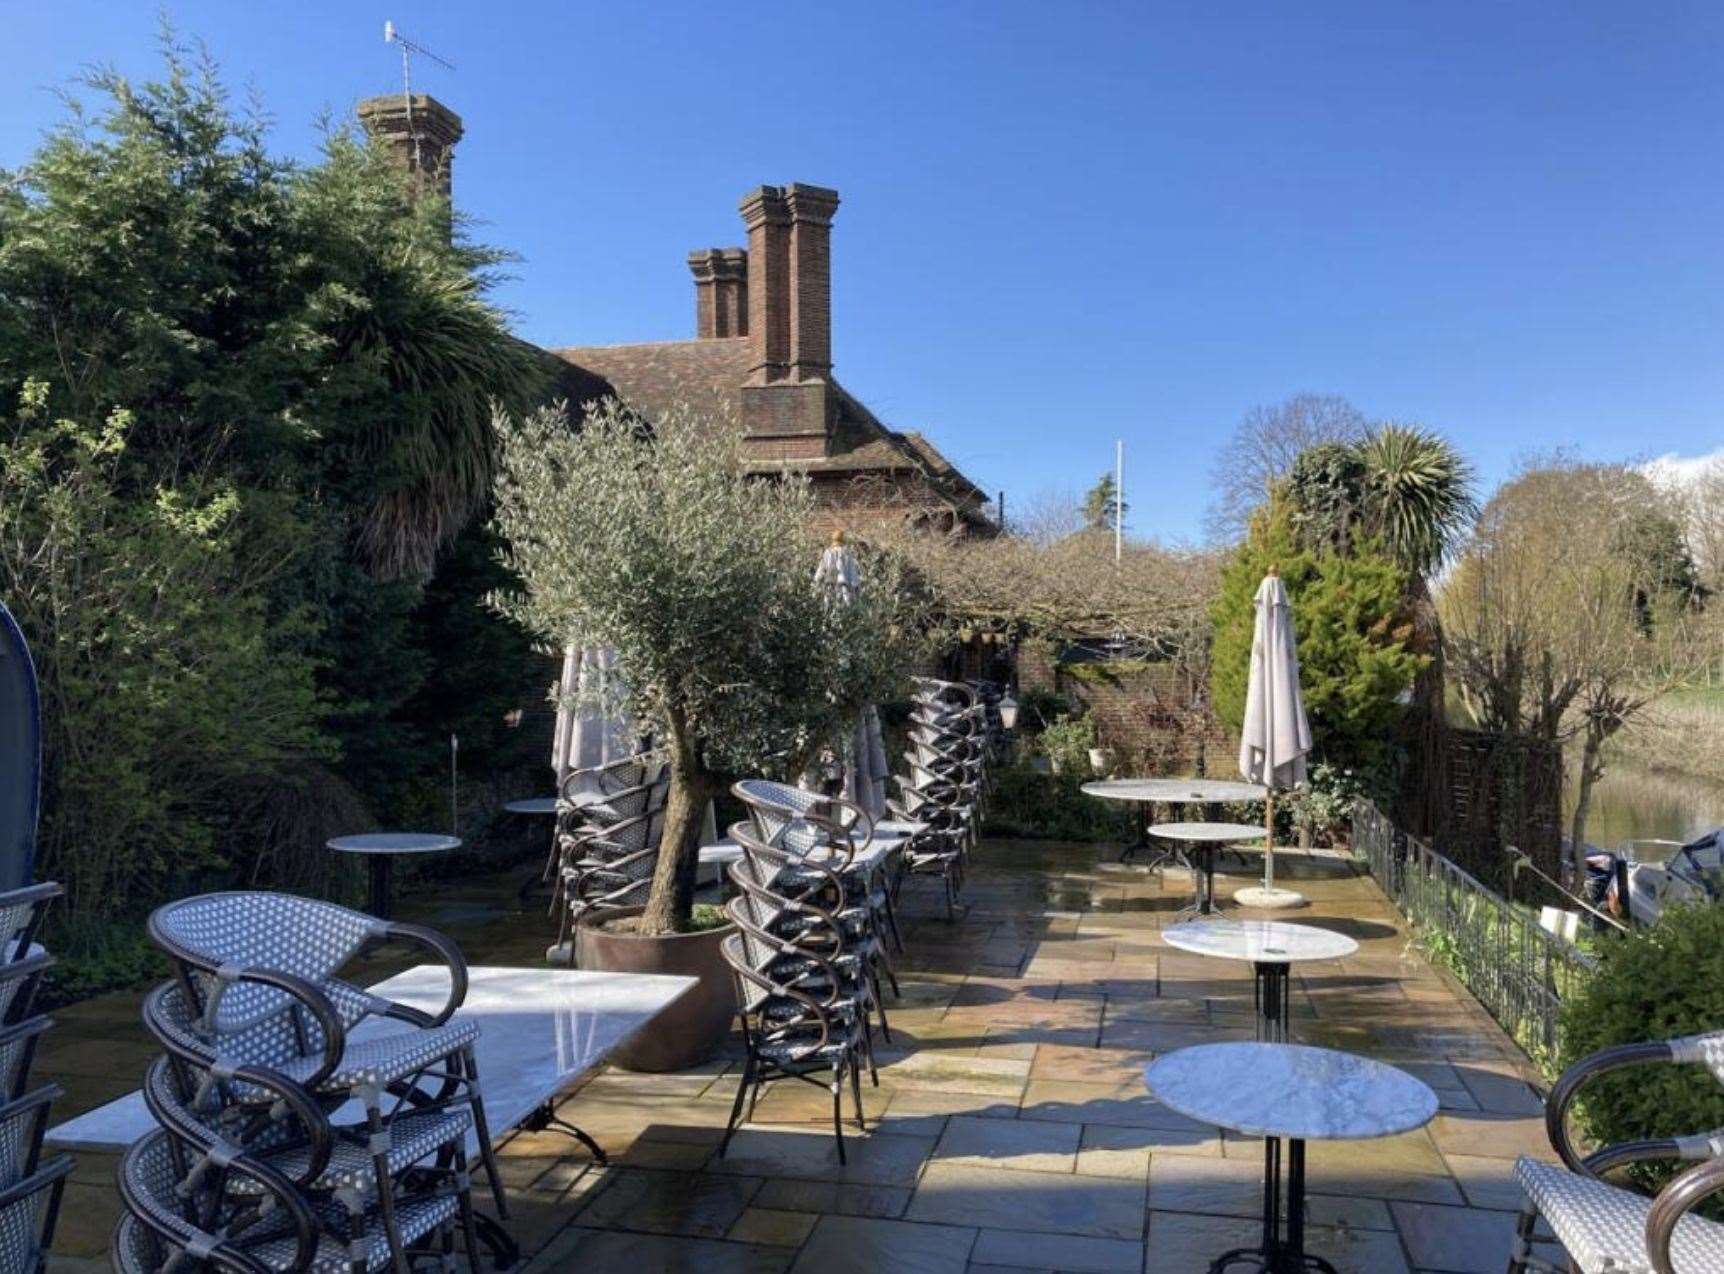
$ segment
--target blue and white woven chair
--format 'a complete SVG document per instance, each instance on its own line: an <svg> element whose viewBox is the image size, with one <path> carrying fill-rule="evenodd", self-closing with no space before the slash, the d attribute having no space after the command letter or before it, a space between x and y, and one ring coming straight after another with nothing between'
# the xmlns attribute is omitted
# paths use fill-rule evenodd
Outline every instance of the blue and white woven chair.
<svg viewBox="0 0 1724 1274"><path fill-rule="evenodd" d="M64 892L59 883L43 882L0 893L0 960L13 961L27 956L39 930L47 906Z"/></svg>
<svg viewBox="0 0 1724 1274"><path fill-rule="evenodd" d="M0 1105L0 1188L9 1187L34 1174L37 1169L51 1104L64 1093L58 1084L49 1084L28 1095Z"/></svg>
<svg viewBox="0 0 1724 1274"><path fill-rule="evenodd" d="M61 1156L27 1177L0 1191L0 1269L10 1274L41 1274L46 1268L48 1244L53 1233L66 1179L75 1166L71 1157Z"/></svg>
<svg viewBox="0 0 1724 1274"><path fill-rule="evenodd" d="M392 1193L387 1187L390 1138L396 1119L432 1107L465 1106L470 1114L499 1216L507 1216L506 1199L490 1142L475 1057L476 1023L451 1019L467 993L466 964L457 946L431 929L385 921L332 904L282 894L226 892L164 905L149 918L150 935L169 953L196 1025L180 1043L212 1066L251 1065L277 1071L305 1088L331 1109L352 1098L363 1105L385 1225L391 1224ZM403 942L432 952L448 967L452 990L435 1016L372 994L336 976L353 956L373 943ZM358 1040L348 1038L353 1028L370 1019L400 1022L402 1030Z"/></svg>
<svg viewBox="0 0 1724 1274"><path fill-rule="evenodd" d="M860 1009L835 1005L821 995L803 989L796 980L777 977L771 969L780 955L773 944L763 944L751 955L749 938L742 931L724 938L720 949L735 978L738 1010L747 1053L719 1155L723 1158L747 1103L751 1114L763 1086L787 1078L829 1089L833 1103L833 1123L839 1162L846 1163L841 1100L847 1082L851 1090L858 1129L865 1128L861 1098L860 1075L866 1031ZM830 1076L826 1081L815 1077L823 1072Z"/></svg>
<svg viewBox="0 0 1724 1274"><path fill-rule="evenodd" d="M122 1159L117 1177L130 1224L121 1223L114 1240L116 1261L161 1259L162 1264L138 1266L150 1270L198 1269L203 1262L220 1269L255 1271L306 1271L310 1274L360 1274L389 1269L410 1270L422 1253L446 1269L454 1251L455 1202L448 1198L415 1201L401 1208L400 1222L406 1257L380 1231L352 1249L334 1239L315 1214L315 1210L280 1173L241 1154L228 1156L221 1178L209 1172L198 1154L161 1129L131 1145ZM252 1183L246 1193L230 1192L223 1188L242 1176Z"/></svg>
<svg viewBox="0 0 1724 1274"><path fill-rule="evenodd" d="M388 1238L383 1190L392 1216L416 1202L443 1197L454 1198L470 1266L479 1269L465 1142L473 1120L465 1104L434 1106L401 1114L390 1124L384 1167L379 1171L369 1127L334 1125L311 1095L281 1074L262 1068L239 1068L232 1073L207 1066L182 1043L186 1019L182 988L170 981L151 994L146 1020L178 1020L183 1030L162 1036L166 1051L147 1073L142 1093L157 1124L171 1132L194 1160L192 1172L224 1172L226 1162L238 1153L277 1171L311 1204L320 1225L349 1250L367 1251L376 1233ZM240 1174L225 1187L236 1196L258 1194L256 1179Z"/></svg>
<svg viewBox="0 0 1724 1274"><path fill-rule="evenodd" d="M743 850L742 858L730 866L729 875L736 892L726 911L745 933L779 946L781 961L769 971L759 963L770 955L751 941L749 952L759 971L781 973L820 998L824 994L829 1007L841 1000L861 1009L865 1025L871 1011L888 1043L891 1037L880 986L882 952L865 909L847 900L843 880L830 868L805 860L755 836L746 825L737 824L730 833ZM863 1037L873 1071L871 1035ZM800 960L811 962L805 970L795 963Z"/></svg>
<svg viewBox="0 0 1724 1274"><path fill-rule="evenodd" d="M1578 1062L1561 1075L1546 1104L1546 1129L1564 1167L1523 1156L1516 1162L1516 1177L1526 1193L1508 1268L1510 1274L1566 1274L1532 1251L1534 1230L1541 1215L1581 1274L1703 1274L1724 1270L1724 1225L1692 1214L1693 1207L1724 1189L1724 1130L1637 1141L1602 1148L1582 1158L1574 1147L1567 1126L1569 1108L1587 1081L1607 1072L1646 1065L1683 1064L1704 1066L1724 1085L1724 1033L1606 1048ZM1691 1162L1652 1199L1608 1182L1603 1174L1632 1163L1651 1161Z"/></svg>
<svg viewBox="0 0 1724 1274"><path fill-rule="evenodd" d="M895 860L878 867L855 865L856 856L870 850L875 838L874 821L861 806L845 798L764 779L747 779L734 784L731 792L743 802L758 837L771 844L802 855L820 851L825 864L844 880L847 898L855 905L868 907L872 931L879 946L875 958L896 992L898 986L885 948L888 935L899 951L903 948L889 884L896 867Z"/></svg>
<svg viewBox="0 0 1724 1274"><path fill-rule="evenodd" d="M51 1018L36 1016L0 1029L0 1101L10 1100L23 1095L33 1063L34 1055L41 1037L53 1024Z"/></svg>
<svg viewBox="0 0 1724 1274"><path fill-rule="evenodd" d="M662 753L649 751L603 765L572 771L564 781L559 797L558 838L559 868L551 907L560 913L558 944L565 942L573 925L590 911L614 910L643 904L656 866L669 790L669 768Z"/></svg>

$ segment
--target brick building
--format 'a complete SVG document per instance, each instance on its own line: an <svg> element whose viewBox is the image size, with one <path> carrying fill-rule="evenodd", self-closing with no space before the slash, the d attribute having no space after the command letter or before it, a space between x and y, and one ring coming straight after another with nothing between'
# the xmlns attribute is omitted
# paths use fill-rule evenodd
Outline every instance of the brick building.
<svg viewBox="0 0 1724 1274"><path fill-rule="evenodd" d="M701 249L688 255L695 296L694 339L555 349L566 368L560 387L575 415L588 403L612 394L650 418L680 403L741 430L744 460L755 473L801 472L812 480L818 501L834 526L855 527L871 518L907 516L987 534L994 532L986 495L919 433L891 430L833 377L831 231L840 196L834 190L796 183L754 188L740 202L748 246ZM391 95L362 101L358 112L366 127L386 141L421 179L449 192L453 150L463 133L460 117L432 97Z"/></svg>
<svg viewBox="0 0 1724 1274"><path fill-rule="evenodd" d="M796 471L809 475L822 505L834 511L834 523L850 523L869 516L902 516L904 512L989 532L986 496L922 435L886 427L833 377L831 232L840 196L833 190L793 182L785 187L760 186L746 194L739 205L748 247L702 248L687 257L694 284L695 336L690 340L569 348L553 352L613 388L617 396L650 416L680 401L741 429L745 461L758 473Z"/></svg>

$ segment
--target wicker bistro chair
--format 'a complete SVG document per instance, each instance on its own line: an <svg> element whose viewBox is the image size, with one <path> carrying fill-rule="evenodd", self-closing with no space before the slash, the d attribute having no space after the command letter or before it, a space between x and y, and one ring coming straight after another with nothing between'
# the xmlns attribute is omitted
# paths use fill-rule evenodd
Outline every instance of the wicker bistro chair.
<svg viewBox="0 0 1724 1274"><path fill-rule="evenodd" d="M932 875L940 877L945 898L948 920L955 920L956 897L962 882L973 825L969 807L962 802L957 786L945 780L933 779L921 786L901 776L893 776L900 790L897 798L888 800L888 808L898 820L918 823L923 828L910 839L901 860L906 875Z"/></svg>
<svg viewBox="0 0 1724 1274"><path fill-rule="evenodd" d="M846 1163L842 1114L842 1094L848 1080L858 1129L866 1129L861 1101L860 1071L866 1033L860 1009L830 1005L792 982L782 981L756 967L749 953L748 938L741 932L723 938L721 951L735 978L738 1009L747 1054L719 1155L723 1158L747 1103L751 1114L764 1085L788 1078L830 1089L833 1101L833 1124L840 1164ZM814 1077L822 1071L831 1073L828 1082Z"/></svg>
<svg viewBox="0 0 1724 1274"><path fill-rule="evenodd" d="M893 863L883 870L853 868L855 856L871 848L875 834L874 822L861 806L847 799L764 779L747 779L734 784L731 791L744 803L758 838L803 855L820 849L844 881L848 900L868 908L874 935L879 941L878 959L897 994L897 983L886 952L886 937L900 953L904 948L889 884Z"/></svg>
<svg viewBox="0 0 1724 1274"><path fill-rule="evenodd" d="M55 958L46 952L38 952L18 959L0 960L0 1024L8 1026L21 1024L31 1017L43 973L56 963Z"/></svg>
<svg viewBox="0 0 1724 1274"><path fill-rule="evenodd" d="M431 1105L463 1105L468 1109L499 1216L509 1214L486 1123L475 1056L477 1024L451 1018L466 996L466 964L457 946L431 929L381 920L331 904L281 894L231 893L207 895L162 906L149 919L150 934L169 954L197 1025L183 1045L212 1068L250 1065L279 1071L332 1109L353 1097L363 1106L385 1228L394 1222L388 1151L396 1119ZM353 955L371 943L398 941L425 948L446 963L452 983L449 998L436 1016L378 997L335 976ZM349 1041L351 1028L370 1018L392 1019L412 1028L359 1042Z"/></svg>
<svg viewBox="0 0 1724 1274"><path fill-rule="evenodd" d="M656 869L665 825L665 806L662 802L648 812L624 820L600 831L579 843L579 857L565 870L564 891L568 903L565 930L577 925L591 912L615 911L645 904ZM567 935L559 934L559 943Z"/></svg>
<svg viewBox="0 0 1724 1274"><path fill-rule="evenodd" d="M128 1216L115 1233L116 1260L160 1260L136 1267L147 1270L224 1269L252 1271L306 1271L310 1274L365 1274L369 1271L413 1268L381 1232L352 1248L335 1240L317 1216L317 1206L303 1198L281 1173L242 1154L227 1157L221 1176L229 1180L248 1177L251 1187L242 1194L225 1193L216 1175L206 1171L198 1155L165 1130L159 1130L134 1143L122 1158L118 1173L120 1191ZM433 1257L445 1269L454 1251L455 1201L449 1197L414 1201L401 1209L401 1230L410 1252Z"/></svg>
<svg viewBox="0 0 1724 1274"><path fill-rule="evenodd" d="M655 806L662 806L668 795L669 768L662 754L650 750L598 766L571 770L559 788L557 834L552 858L547 864L547 878L556 877L559 885L563 868L578 855L579 842L609 826L649 812Z"/></svg>
<svg viewBox="0 0 1724 1274"><path fill-rule="evenodd" d="M34 1174L37 1168L51 1104L64 1093L58 1084L50 1084L28 1095L0 1105L0 1189L7 1188Z"/></svg>
<svg viewBox="0 0 1724 1274"><path fill-rule="evenodd" d="M28 1081L36 1049L41 1037L53 1024L49 1017L36 1016L0 1029L0 1101L8 1101L21 1096Z"/></svg>
<svg viewBox="0 0 1724 1274"><path fill-rule="evenodd" d="M1582 1158L1572 1144L1567 1127L1568 1110L1584 1085L1598 1075L1634 1066L1676 1063L1703 1065L1724 1085L1724 1031L1666 1041L1624 1045L1602 1050L1568 1068L1553 1089L1546 1105L1546 1130L1565 1167L1559 1167L1523 1155L1516 1163L1516 1175L1526 1194L1508 1267L1509 1274L1564 1274L1530 1250L1537 1219L1542 1216L1581 1274L1703 1274L1724 1269L1724 1225L1690 1214L1706 1197L1724 1190L1724 1130L1611 1145ZM1653 1160L1693 1162L1651 1199L1607 1182L1602 1174L1627 1164Z"/></svg>
<svg viewBox="0 0 1724 1274"><path fill-rule="evenodd" d="M0 1269L10 1274L41 1274L46 1268L48 1242L54 1230L66 1179L73 1169L74 1161L68 1156L60 1156L27 1177L0 1191Z"/></svg>
<svg viewBox="0 0 1724 1274"><path fill-rule="evenodd" d="M889 1044L891 1037L880 986L883 952L864 908L848 903L842 879L828 867L806 862L784 850L754 837L741 823L731 833L743 848L743 857L729 867L729 876L737 892L726 912L741 929L778 948L777 957L763 947L750 946L750 955L762 961L781 958L792 962L777 970L785 976L814 977L818 986L830 986L832 1005L842 998L862 1008L864 1024L872 1012ZM796 959L813 962L806 969L795 964ZM866 1040L872 1069L871 1038Z"/></svg>
<svg viewBox="0 0 1724 1274"><path fill-rule="evenodd" d="M63 886L53 882L43 882L0 893L0 960L13 961L26 957L37 935L48 904L63 894Z"/></svg>
<svg viewBox="0 0 1724 1274"><path fill-rule="evenodd" d="M350 1251L367 1251L376 1234L390 1235L382 1213L430 1198L454 1198L470 1265L477 1270L477 1229L471 1201L465 1141L474 1121L467 1105L434 1103L402 1113L392 1121L385 1149L385 1173L378 1172L370 1126L334 1126L322 1106L298 1084L267 1068L239 1068L233 1073L205 1062L187 1041L195 1024L179 984L168 982L147 997L146 1018L166 1051L147 1072L143 1092L152 1116L194 1157L194 1172L224 1172L227 1161L239 1153L277 1171L314 1204L318 1223ZM227 1191L238 1196L259 1193L254 1177L232 1176Z"/></svg>

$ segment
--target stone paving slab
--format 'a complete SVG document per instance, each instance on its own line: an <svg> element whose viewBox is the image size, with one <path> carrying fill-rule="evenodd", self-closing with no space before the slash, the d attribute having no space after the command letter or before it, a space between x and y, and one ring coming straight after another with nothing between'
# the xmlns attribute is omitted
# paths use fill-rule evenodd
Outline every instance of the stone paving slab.
<svg viewBox="0 0 1724 1274"><path fill-rule="evenodd" d="M716 1153L738 1078L739 1047L699 1070L672 1077L605 1072L564 1103L559 1113L590 1132L614 1158L603 1170L556 1132L517 1135L500 1155L533 1274L578 1269L726 1274L1055 1270L1184 1274L1258 1238L1262 1142L1191 1121L1151 1100L1141 1070L1158 1054L1194 1043L1252 1037L1251 982L1241 966L1172 950L1159 934L1191 889L1187 876L1107 863L1096 847L989 841L978 853L954 924L926 882L911 882L900 907L908 951L897 960L902 996L888 1003L895 1040L877 1044L880 1085L864 1084L865 1135L846 1125L847 1164L837 1162L825 1090L787 1083L770 1089L722 1158ZM1551 1155L1524 1059L1474 1004L1422 958L1373 882L1329 861L1318 876L1296 880L1312 905L1282 919L1334 928L1362 942L1357 956L1295 971L1294 1038L1366 1053L1405 1067L1433 1086L1443 1109L1431 1128L1376 1142L1309 1145L1310 1246L1346 1274L1454 1274L1503 1268L1518 1191L1509 1176L1515 1153ZM69 1087L62 1118L132 1084L150 1055L133 996L109 996L65 1010L40 1070ZM511 879L489 886L457 885L403 899L404 917L445 927L476 962L534 964L545 937L539 916L514 910ZM72 1183L51 1269L63 1274L103 1268L107 1231L118 1209L109 1157L87 1156ZM1250 881L1226 878L1221 896Z"/></svg>

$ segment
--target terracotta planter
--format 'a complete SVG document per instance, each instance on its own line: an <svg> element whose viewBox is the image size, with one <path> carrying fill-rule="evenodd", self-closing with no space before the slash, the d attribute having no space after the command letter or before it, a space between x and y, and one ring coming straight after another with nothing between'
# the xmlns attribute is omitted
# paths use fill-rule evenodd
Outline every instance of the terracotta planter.
<svg viewBox="0 0 1724 1274"><path fill-rule="evenodd" d="M708 1060L725 1040L734 1024L736 1009L733 976L721 953L721 940L736 931L733 925L695 933L657 937L618 932L583 923L576 931L576 964L581 970L697 977L701 982L611 1055L610 1062L625 1069L652 1073L684 1070ZM639 908L607 914L613 920L639 914Z"/></svg>

